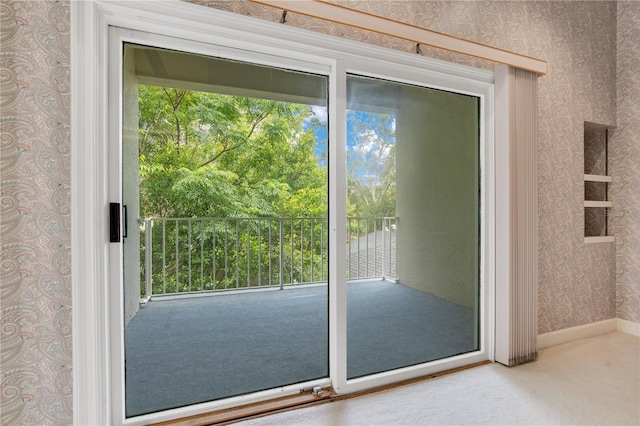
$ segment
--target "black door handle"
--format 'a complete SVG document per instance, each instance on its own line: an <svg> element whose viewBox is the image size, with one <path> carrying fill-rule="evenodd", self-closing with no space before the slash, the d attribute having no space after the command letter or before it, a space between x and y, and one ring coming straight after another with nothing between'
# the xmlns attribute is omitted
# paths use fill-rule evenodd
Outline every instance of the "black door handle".
<svg viewBox="0 0 640 426"><path fill-rule="evenodd" d="M127 238L128 230L128 222L127 205L123 205L123 216L124 214L123 223L123 233L122 237L125 238Z"/></svg>
<svg viewBox="0 0 640 426"><path fill-rule="evenodd" d="M120 203L110 203L110 242L114 243L115 242L121 242L121 230L120 230L121 212Z"/></svg>

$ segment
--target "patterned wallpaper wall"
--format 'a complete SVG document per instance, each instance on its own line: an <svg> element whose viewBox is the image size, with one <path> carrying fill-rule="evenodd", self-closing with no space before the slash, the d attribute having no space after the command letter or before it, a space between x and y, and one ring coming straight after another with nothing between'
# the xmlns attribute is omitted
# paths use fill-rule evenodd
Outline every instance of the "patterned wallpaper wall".
<svg viewBox="0 0 640 426"><path fill-rule="evenodd" d="M72 423L72 389L70 235L70 10L69 2L4 1L0 4L1 34L0 72L1 108L1 221L0 318L1 324L1 425L39 425Z"/></svg>
<svg viewBox="0 0 640 426"><path fill-rule="evenodd" d="M8 1L0 3L1 34L0 75L2 116L1 145L1 290L1 424L28 424L67 424L72 422L70 234L69 41L69 1ZM583 169L582 140L584 120L614 126L616 101L615 69L616 5L612 2L481 2L405 1L351 1L352 6L421 26L546 59L551 73L539 79L539 167L540 333L614 317L614 244L583 245ZM637 246L639 233L630 220L620 218L616 225L619 236L618 284L630 283L621 287L619 313L625 318L637 320L638 272ZM415 45L391 38L290 14L286 24L415 53ZM279 22L281 12L243 2L198 0L193 2ZM625 153L636 152L636 166L626 166L620 161L621 186L638 208L637 144L615 143ZM629 117L628 132L638 133L638 105L621 81L621 117ZM421 54L490 69L492 64L424 47ZM637 59L637 36L621 43L620 63L630 64ZM626 7L634 15L623 14L621 33L638 31L638 5L630 3ZM638 85L637 64L634 71L621 72L623 80Z"/></svg>
<svg viewBox="0 0 640 426"><path fill-rule="evenodd" d="M617 35L617 127L610 139L610 170L613 180L610 190L610 198L614 203L610 222L613 232L616 236L616 259L617 317L640 323L640 52L640 2L619 2L617 13L618 24Z"/></svg>

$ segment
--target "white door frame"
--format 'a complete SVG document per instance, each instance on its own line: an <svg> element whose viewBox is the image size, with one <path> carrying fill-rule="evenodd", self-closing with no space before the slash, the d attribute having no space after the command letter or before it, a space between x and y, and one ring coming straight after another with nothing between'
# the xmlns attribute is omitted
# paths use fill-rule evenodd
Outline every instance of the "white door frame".
<svg viewBox="0 0 640 426"><path fill-rule="evenodd" d="M346 380L346 287L344 259L346 247L336 242L346 231L346 170L345 151L346 73L350 72L474 95L481 98L481 162L485 170L495 170L493 135L493 73L486 71L350 41L206 8L179 1L159 2L120 2L96 0L72 2L72 260L74 403L74 424L142 424L192 415L244 402L251 402L297 391L299 386L291 387L124 420L122 368L113 363L122 359L121 328L117 331L122 309L109 303L121 296L121 268L109 259L121 257L121 245L108 243L108 204L120 198L120 176L109 171L120 152L108 140L119 137L121 95L109 78L119 78L121 66L113 60L114 45L129 37L128 30L160 34L195 49L206 43L208 55L229 55L233 52L249 52L267 63L277 57L280 68L305 63L330 69L330 152L333 167L329 167L330 191L330 279L330 376L332 386L340 393L348 393L396 382L487 359L493 360L495 217L494 173L482 173L481 280L481 351L448 359L351 380Z"/></svg>

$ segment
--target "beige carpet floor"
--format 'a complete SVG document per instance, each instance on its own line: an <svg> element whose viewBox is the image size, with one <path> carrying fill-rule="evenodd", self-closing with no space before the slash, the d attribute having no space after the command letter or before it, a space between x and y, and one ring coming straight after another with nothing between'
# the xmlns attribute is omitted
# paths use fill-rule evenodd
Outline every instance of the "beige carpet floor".
<svg viewBox="0 0 640 426"><path fill-rule="evenodd" d="M499 364L491 364L372 394L283 412L241 422L241 426L282 425L554 425L640 425L640 339L632 335L616 332L540 350L538 361L509 369Z"/></svg>

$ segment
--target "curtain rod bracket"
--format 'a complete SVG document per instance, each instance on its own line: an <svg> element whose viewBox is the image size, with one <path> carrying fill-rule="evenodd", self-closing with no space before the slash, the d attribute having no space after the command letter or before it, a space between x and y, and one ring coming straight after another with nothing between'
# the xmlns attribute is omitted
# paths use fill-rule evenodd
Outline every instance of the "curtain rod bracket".
<svg viewBox="0 0 640 426"><path fill-rule="evenodd" d="M416 46L416 54L422 55L422 51L420 45L420 43L417 43Z"/></svg>
<svg viewBox="0 0 640 426"><path fill-rule="evenodd" d="M281 24L285 24L286 22L286 20L287 10L283 10L280 22Z"/></svg>

